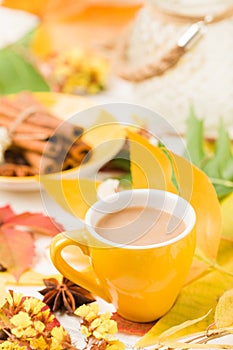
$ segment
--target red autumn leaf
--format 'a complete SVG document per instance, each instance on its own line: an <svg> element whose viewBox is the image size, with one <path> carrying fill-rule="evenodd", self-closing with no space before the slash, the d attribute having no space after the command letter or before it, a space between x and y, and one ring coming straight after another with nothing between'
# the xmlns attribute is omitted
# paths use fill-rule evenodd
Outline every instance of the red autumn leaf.
<svg viewBox="0 0 233 350"><path fill-rule="evenodd" d="M35 255L34 239L32 233L40 233L51 236L55 235L63 230L62 226L41 213L33 213L27 212L17 215L14 212L9 205L0 208L0 263L7 268L7 271L15 276L18 281L22 273L32 266Z"/></svg>
<svg viewBox="0 0 233 350"><path fill-rule="evenodd" d="M7 205L1 208L0 209L0 225L1 225L5 222L11 217L15 215L12 209L9 205Z"/></svg>
<svg viewBox="0 0 233 350"><path fill-rule="evenodd" d="M24 212L24 213L10 217L4 224L4 225L11 226L18 226L27 227L28 231L30 231L34 233L39 233L51 236L55 236L59 232L63 231L63 226L59 224L47 216L44 215L40 213L36 213Z"/></svg>
<svg viewBox="0 0 233 350"><path fill-rule="evenodd" d="M25 231L19 231L11 227L6 227L8 226L3 225L0 230L0 261L7 267L7 271L11 273L15 276L16 280L18 280L20 276L24 271L32 266L33 258L35 255L34 239L30 233Z"/></svg>
<svg viewBox="0 0 233 350"><path fill-rule="evenodd" d="M117 322L118 327L118 331L122 333L131 334L135 335L142 336L145 334L154 326L155 322L145 323L139 323L130 321L123 318L117 313L113 313L112 317L111 318Z"/></svg>

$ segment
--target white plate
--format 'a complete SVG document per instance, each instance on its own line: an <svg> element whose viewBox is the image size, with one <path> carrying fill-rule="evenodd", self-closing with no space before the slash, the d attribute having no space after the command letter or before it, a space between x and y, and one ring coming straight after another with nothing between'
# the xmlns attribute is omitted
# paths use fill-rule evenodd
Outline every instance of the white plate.
<svg viewBox="0 0 233 350"><path fill-rule="evenodd" d="M62 176L65 178L72 178L79 174L79 176L86 177L95 174L102 166L116 155L122 147L125 141L124 132L121 130L107 126L105 131L100 131L101 126L98 120L101 109L93 110L92 103L87 99L75 96L55 93L34 93L35 97L55 115L64 120L69 119L73 123L84 128L85 131L83 138L85 142L91 146L92 150L92 154L89 160L80 167L62 172ZM35 176L18 177L0 176L0 189L10 191L33 191L41 189ZM53 175L61 176L61 172Z"/></svg>

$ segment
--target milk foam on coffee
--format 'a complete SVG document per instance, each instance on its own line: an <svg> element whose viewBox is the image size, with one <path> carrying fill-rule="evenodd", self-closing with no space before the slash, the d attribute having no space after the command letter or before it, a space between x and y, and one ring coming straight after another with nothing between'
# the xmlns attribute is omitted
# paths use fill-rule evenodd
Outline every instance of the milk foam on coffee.
<svg viewBox="0 0 233 350"><path fill-rule="evenodd" d="M150 245L167 241L181 234L185 229L185 224L181 219L167 212L150 207L142 207L137 206L133 207L125 208L123 210L105 215L97 222L95 229L98 234L104 238L118 244L128 244L137 246Z"/></svg>

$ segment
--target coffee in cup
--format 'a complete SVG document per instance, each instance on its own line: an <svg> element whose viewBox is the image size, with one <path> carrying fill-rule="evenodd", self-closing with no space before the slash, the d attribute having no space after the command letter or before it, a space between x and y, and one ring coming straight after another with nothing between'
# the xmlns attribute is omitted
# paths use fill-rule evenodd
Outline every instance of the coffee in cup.
<svg viewBox="0 0 233 350"><path fill-rule="evenodd" d="M129 244L138 246L141 245L150 245L164 242L176 237L184 231L185 227L184 221L172 214L152 207L134 206L136 207L128 207L114 213L106 214L100 219L95 227L96 232L102 237L118 244Z"/></svg>
<svg viewBox="0 0 233 350"><path fill-rule="evenodd" d="M107 301L113 304L120 315L130 320L140 322L148 322L157 319L166 313L173 305L182 287L190 268L195 248L195 213L191 205L178 195L165 191L150 189L139 189L119 192L100 200L90 207L85 216L85 227L81 230L65 231L54 238L51 247L51 257L54 264L63 275ZM63 249L71 244L80 247L80 252L77 256L78 263L82 252L90 257L90 264L89 269L81 271L71 266L62 256Z"/></svg>

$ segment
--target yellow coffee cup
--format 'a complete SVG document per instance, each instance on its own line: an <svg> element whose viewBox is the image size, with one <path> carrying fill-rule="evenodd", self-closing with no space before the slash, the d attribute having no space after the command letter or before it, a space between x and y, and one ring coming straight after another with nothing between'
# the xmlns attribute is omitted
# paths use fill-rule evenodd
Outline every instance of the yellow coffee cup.
<svg viewBox="0 0 233 350"><path fill-rule="evenodd" d="M182 287L190 268L195 248L195 226L196 218L194 210L190 204L178 195L165 191L150 189L138 189L119 192L98 201L87 211L85 218L85 228L81 230L67 231L56 236L53 240L51 246L51 258L56 268L66 277L96 295L113 304L120 315L129 320L140 322L147 322L158 319L172 307ZM138 225L134 226L135 238L132 234L126 235L124 242L117 243L113 240L107 239L96 232L96 227L101 218L110 213L114 215L126 209L135 207L146 208L153 208L161 212L166 212L184 222L184 230L176 236L166 240L158 243L135 245L136 240L143 237L145 233ZM62 256L63 248L72 245L80 247L80 256L77 254L77 262L82 259L81 255L84 253L90 257L90 264L89 269L79 271L68 263Z"/></svg>

